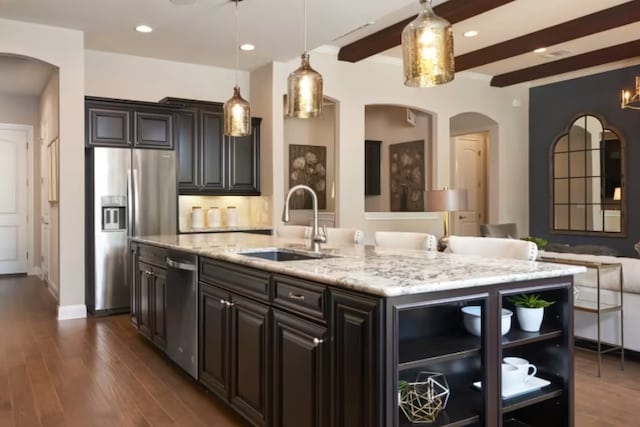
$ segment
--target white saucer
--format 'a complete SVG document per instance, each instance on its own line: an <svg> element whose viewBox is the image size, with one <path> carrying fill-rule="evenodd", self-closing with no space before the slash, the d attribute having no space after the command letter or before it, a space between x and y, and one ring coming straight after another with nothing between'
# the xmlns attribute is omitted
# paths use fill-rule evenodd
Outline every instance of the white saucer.
<svg viewBox="0 0 640 427"><path fill-rule="evenodd" d="M547 380L535 376L530 378L525 382L517 386L508 388L502 389L502 398L508 398L512 397L539 389L552 383ZM481 390L481 382L479 381L473 383L473 386Z"/></svg>

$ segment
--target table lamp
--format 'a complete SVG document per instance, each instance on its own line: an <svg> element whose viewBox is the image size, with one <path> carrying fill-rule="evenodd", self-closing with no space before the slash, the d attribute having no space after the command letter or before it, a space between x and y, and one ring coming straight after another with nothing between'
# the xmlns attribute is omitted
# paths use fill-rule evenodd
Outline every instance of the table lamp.
<svg viewBox="0 0 640 427"><path fill-rule="evenodd" d="M620 201L621 199L621 187L615 187L613 196L613 200L616 201Z"/></svg>
<svg viewBox="0 0 640 427"><path fill-rule="evenodd" d="M445 249L448 244L449 228L449 218L450 212L467 210L467 190L457 189L449 189L445 187L441 190L431 190L427 191L426 199L427 203L427 212L445 212L444 219L444 233L438 242L438 249L441 251Z"/></svg>

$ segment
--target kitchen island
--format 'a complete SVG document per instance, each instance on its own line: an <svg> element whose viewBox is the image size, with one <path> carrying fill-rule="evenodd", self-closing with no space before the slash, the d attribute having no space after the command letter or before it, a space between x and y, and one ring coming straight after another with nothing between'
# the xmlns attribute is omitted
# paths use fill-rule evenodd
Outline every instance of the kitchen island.
<svg viewBox="0 0 640 427"><path fill-rule="evenodd" d="M167 285L162 268L169 253L186 253L198 255L198 334L197 380L255 425L292 426L397 426L411 425L398 406L398 386L404 381L413 382L421 371L444 373L450 389L449 401L430 426L498 426L502 425L559 426L573 426L573 368L572 275L584 270L580 267L553 264L358 246L324 248L320 256L306 252L301 243L269 236L235 233L140 237L132 243L136 281L132 289L132 324L161 348L166 345L163 336L166 326L164 310L176 302L165 298ZM540 332L520 332L515 316L509 333L500 336L501 308L514 309L507 297L522 293L535 293L556 302L546 312ZM503 356L523 356L538 367L538 376L550 384L507 399L501 398L500 367ZM460 309L468 305L480 305L482 333L478 338L464 331ZM298 260L270 261L276 248Z"/></svg>

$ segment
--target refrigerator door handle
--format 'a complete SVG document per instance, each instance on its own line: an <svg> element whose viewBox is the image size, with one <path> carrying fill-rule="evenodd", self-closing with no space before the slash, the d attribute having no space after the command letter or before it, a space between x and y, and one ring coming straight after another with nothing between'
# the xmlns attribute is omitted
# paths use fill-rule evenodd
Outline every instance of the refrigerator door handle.
<svg viewBox="0 0 640 427"><path fill-rule="evenodd" d="M132 172L133 182L133 225L132 236L135 236L139 234L139 204L140 196L139 191L138 170L134 168Z"/></svg>
<svg viewBox="0 0 640 427"><path fill-rule="evenodd" d="M133 190L132 173L132 169L127 169L127 236L132 238L133 234Z"/></svg>

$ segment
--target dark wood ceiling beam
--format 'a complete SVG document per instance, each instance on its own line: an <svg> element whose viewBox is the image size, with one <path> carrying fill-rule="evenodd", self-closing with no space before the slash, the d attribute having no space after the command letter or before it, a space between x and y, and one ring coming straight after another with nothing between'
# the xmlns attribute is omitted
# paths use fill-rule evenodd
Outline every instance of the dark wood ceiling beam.
<svg viewBox="0 0 640 427"><path fill-rule="evenodd" d="M515 84L547 77L591 67L635 57L640 57L640 40L629 42L597 50L548 63L526 68L503 74L494 76L491 81L491 86L498 87L503 87Z"/></svg>
<svg viewBox="0 0 640 427"><path fill-rule="evenodd" d="M402 31L407 24L416 18L417 14L411 17L363 38L347 45L341 48L338 55L339 60L351 62L356 62L399 45L401 44L401 35ZM451 0L434 7L434 12L439 16L447 20L452 24L465 20L511 2L515 0ZM416 1L416 8L419 6Z"/></svg>
<svg viewBox="0 0 640 427"><path fill-rule="evenodd" d="M549 47L564 42L640 21L640 1L634 0L569 21L490 46L455 57L455 71L462 71L508 58L529 52L540 47Z"/></svg>

